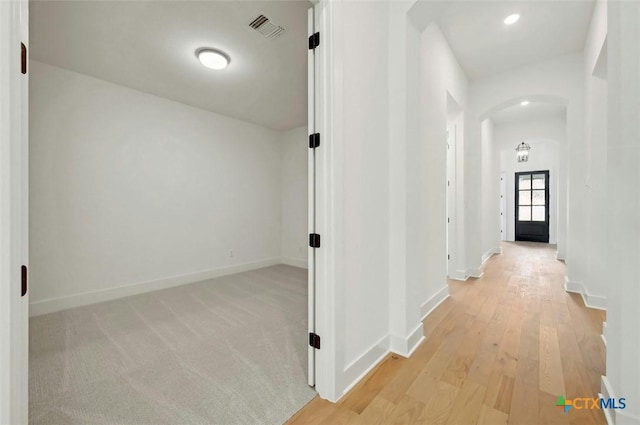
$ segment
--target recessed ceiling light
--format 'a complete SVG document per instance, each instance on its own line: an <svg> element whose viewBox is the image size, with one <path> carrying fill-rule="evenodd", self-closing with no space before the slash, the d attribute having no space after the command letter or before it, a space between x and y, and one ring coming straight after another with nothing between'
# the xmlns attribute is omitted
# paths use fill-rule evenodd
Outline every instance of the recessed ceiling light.
<svg viewBox="0 0 640 425"><path fill-rule="evenodd" d="M527 100L525 100L520 103L521 106L525 106L529 105L530 102Z"/></svg>
<svg viewBox="0 0 640 425"><path fill-rule="evenodd" d="M518 14L513 14L508 16L504 19L504 23L507 25L511 25L518 21L520 17L520 15Z"/></svg>
<svg viewBox="0 0 640 425"><path fill-rule="evenodd" d="M215 49L209 48L203 48L196 51L196 55L202 65L206 67L211 69L218 70L226 68L230 62L230 57L223 52Z"/></svg>

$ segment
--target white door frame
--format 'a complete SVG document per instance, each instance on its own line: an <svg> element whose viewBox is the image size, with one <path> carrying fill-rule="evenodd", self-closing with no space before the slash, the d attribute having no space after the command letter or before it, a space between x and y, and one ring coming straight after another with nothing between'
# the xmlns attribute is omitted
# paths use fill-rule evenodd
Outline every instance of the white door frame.
<svg viewBox="0 0 640 425"><path fill-rule="evenodd" d="M310 146L308 150L308 234L316 233L316 208L315 204L316 194L315 168L316 164L316 150ZM309 335L316 333L316 318L315 295L316 282L315 265L315 255L316 249L310 246L308 248L308 329ZM312 136L316 131L315 100L315 49L308 49L308 131L310 143ZM315 387L315 356L316 350L311 344L311 338L308 347L308 384ZM308 35L310 39L315 32L315 6L308 10Z"/></svg>
<svg viewBox="0 0 640 425"><path fill-rule="evenodd" d="M315 331L321 338L321 349L315 351L315 388L321 398L337 401L342 395L341 387L336 378L341 371L337 371L337 362L340 355L342 330L336 327L336 315L342 298L335 296L339 288L336 279L340 245L338 240L341 234L340 216L334 212L341 210L342 195L341 188L333 182L341 181L340 175L341 153L340 146L333 145L334 117L339 117L339 110L334 113L333 96L334 88L339 82L333 71L332 52L339 47L333 45L333 16L336 6L334 1L324 0L310 0L314 5L315 31L320 32L320 45L315 50L314 76L315 80L315 131L321 134L321 145L315 151L315 232L321 235L321 247L315 251Z"/></svg>
<svg viewBox="0 0 640 425"><path fill-rule="evenodd" d="M500 212L501 234L501 241L507 241L507 176L506 172L500 172Z"/></svg>
<svg viewBox="0 0 640 425"><path fill-rule="evenodd" d="M0 5L0 91L0 281L0 339L4 343L0 345L0 423L26 424L28 420L28 295L18 298L19 292L20 265L28 265L28 82L27 77L13 74L18 64L20 39L28 46L28 0L1 0ZM341 148L331 144L335 118L341 111L333 109L332 96L334 88L339 82L332 71L332 20L334 3L327 0L311 0L315 10L314 16L315 30L321 33L320 48L315 51L315 131L321 133L322 147L315 152L316 178L315 219L316 232L322 235L322 247L315 252L315 329L322 339L321 349L315 351L315 388L321 397L335 401L342 395L338 381L337 360L339 356L341 330L336 327L336 312L340 298L336 296L336 269L341 265L336 263L339 247L338 240L341 234L341 220L334 212L340 210L342 190L334 181L340 181Z"/></svg>
<svg viewBox="0 0 640 425"><path fill-rule="evenodd" d="M21 273L22 265L28 266L28 77L21 72L21 42L28 48L28 2L24 0L2 0L0 4L0 342L0 424L28 424L28 293L22 297Z"/></svg>
<svg viewBox="0 0 640 425"><path fill-rule="evenodd" d="M456 230L455 226L456 206L456 192L455 188L456 182L456 160L457 138L457 125L453 122L448 122L446 133L446 185L446 232L447 276L450 277L455 273L455 269L452 269L456 263L454 261L456 249Z"/></svg>

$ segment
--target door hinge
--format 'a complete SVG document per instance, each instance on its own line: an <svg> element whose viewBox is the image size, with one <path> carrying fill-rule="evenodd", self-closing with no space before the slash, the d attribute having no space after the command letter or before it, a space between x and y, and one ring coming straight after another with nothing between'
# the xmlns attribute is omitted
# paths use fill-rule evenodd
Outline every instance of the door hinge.
<svg viewBox="0 0 640 425"><path fill-rule="evenodd" d="M313 347L316 349L320 349L321 345L321 340L320 336L314 333L309 333L309 346Z"/></svg>
<svg viewBox="0 0 640 425"><path fill-rule="evenodd" d="M27 48L24 43L21 43L21 73L23 74L27 74L27 59L28 61L27 54Z"/></svg>
<svg viewBox="0 0 640 425"><path fill-rule="evenodd" d="M447 223L450 223L450 219L448 216L447 221Z"/></svg>
<svg viewBox="0 0 640 425"><path fill-rule="evenodd" d="M309 37L309 50L312 50L319 46L320 42L320 34L321 33L317 32L310 36Z"/></svg>
<svg viewBox="0 0 640 425"><path fill-rule="evenodd" d="M28 271L27 266L23 265L21 267L21 296L25 296L27 294L28 286Z"/></svg>
<svg viewBox="0 0 640 425"><path fill-rule="evenodd" d="M319 234L313 233L309 235L309 246L313 248L319 248L320 246L320 241L321 239Z"/></svg>
<svg viewBox="0 0 640 425"><path fill-rule="evenodd" d="M319 147L320 145L320 133L315 133L310 135L309 136L309 148L313 149Z"/></svg>
<svg viewBox="0 0 640 425"><path fill-rule="evenodd" d="M450 260L450 256L448 253L447 258L449 260Z"/></svg>

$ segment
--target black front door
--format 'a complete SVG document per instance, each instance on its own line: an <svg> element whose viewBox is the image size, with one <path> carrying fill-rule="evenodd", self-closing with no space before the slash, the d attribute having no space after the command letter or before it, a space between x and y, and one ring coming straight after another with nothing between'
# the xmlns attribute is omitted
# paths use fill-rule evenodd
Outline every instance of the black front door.
<svg viewBox="0 0 640 425"><path fill-rule="evenodd" d="M541 171L515 173L515 241L528 241L549 243L549 171Z"/></svg>

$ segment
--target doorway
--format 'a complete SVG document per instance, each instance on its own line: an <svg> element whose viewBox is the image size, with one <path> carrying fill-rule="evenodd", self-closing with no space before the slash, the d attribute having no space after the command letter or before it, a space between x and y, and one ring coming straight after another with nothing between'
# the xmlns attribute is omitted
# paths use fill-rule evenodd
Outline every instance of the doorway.
<svg viewBox="0 0 640 425"><path fill-rule="evenodd" d="M549 170L543 171L523 172L515 173L515 241L525 241L549 243Z"/></svg>
<svg viewBox="0 0 640 425"><path fill-rule="evenodd" d="M79 281L93 283L95 287L80 284L71 288L48 284L59 276L46 275L46 284L38 284L38 279L33 279L33 289L41 289L31 310L34 315L52 313L58 318L87 313L86 317L96 318L102 329L108 329L110 338L104 338L106 332L95 332L101 336L100 345L105 351L112 352L109 343L129 348L121 351L132 357L129 353L143 353L135 363L136 372L146 369L153 370L154 353L173 353L179 349L182 358L191 358L189 366L216 381L222 381L224 374L233 373L233 381L240 384L243 371L252 373L251 381L262 383L257 386L239 385L235 392L236 400L245 400L235 405L245 404L262 412L261 417L268 421L279 422L283 418L269 419L268 415L286 411L272 401L267 408L257 403L246 402L252 395L253 388L265 394L265 388L277 388L281 394L291 387L282 378L293 379L295 397L315 395L305 384L313 385L315 376L314 366L315 348L310 346L305 320L306 310L308 305L310 329L315 329L315 306L313 287L316 275L301 270L307 267L307 258L311 272L315 269L315 248L309 248L309 234L316 230L307 226L307 208L314 197L307 198L307 188L315 190L315 185L307 173L308 153L312 154L312 166L316 164L315 152L322 152L327 139L321 149L315 142L311 150L309 135L320 132L313 113L308 116L304 114L304 95L295 107L303 112L297 116L282 113L282 119L292 119L292 124L278 130L279 124L254 122L250 116L227 119L234 111L210 111L202 107L196 110L192 106L151 93L134 92L124 85L120 86L110 81L68 70L61 66L46 63L47 40L72 39L86 46L94 39L99 45L100 37L91 37L95 32L90 32L88 37L67 37L62 29L81 32L85 29L84 20L76 19L69 25L49 27L44 25L49 19L57 22L83 14L101 17L96 24L109 28L109 16L126 16L132 25L141 14L168 23L157 27L182 27L174 20L179 11L181 17L207 15L206 22L199 21L203 34L213 27L226 31L228 39L238 38L247 39L247 47L242 53L230 46L228 50L234 59L257 57L267 51L286 51L297 60L289 67L286 55L266 55L280 58L278 65L284 70L301 70L287 82L299 94L307 94L307 83L313 88L314 77L306 77L307 51L313 60L315 54L311 48L307 49L304 19L307 15L303 5L281 7L277 2L261 3L258 10L253 10L253 3L244 5L217 2L203 3L189 3L176 8L166 3L81 5L74 3L52 5L36 2L31 9L32 31L40 36L33 38L33 52L40 51L41 56L35 56L30 70L32 87L31 107L38 113L32 115L32 145L31 158L34 162L34 197L32 222L35 226L34 239L40 243L32 247L39 254L47 252L42 229L55 228L47 219L51 217L70 217L75 216L64 209L68 205L75 205L70 201L85 198L80 191L91 191L99 201L92 205L119 206L118 215L125 220L97 223L88 219L103 218L95 214L83 214L83 222L90 231L79 231L70 224L75 238L63 252L65 256L71 257L77 254L76 246L90 247L85 254L108 252L114 255L106 256L119 262L104 264L109 272L104 280L95 279L95 267L89 267L91 261L59 261L59 257L55 259L56 264L87 264L84 269L70 272L71 277ZM186 49L183 67L195 76L190 82L203 78L207 80L198 87L214 87L218 90L230 90L234 87L231 80L238 77L238 66L243 65L240 60L231 61L227 70L210 70L199 65L196 47ZM57 359L51 353L55 342L44 338L54 332L36 332L40 328L33 326L31 335L38 343L33 345L33 371L46 373L60 369L47 366ZM263 33L250 26L246 28L241 24L246 23L262 12L288 29L286 35L276 40L269 39L263 40ZM82 123L83 132L76 132L66 127L59 131L60 120L48 120L51 105L69 100L71 104L85 105L73 111L83 112L84 116L72 116L68 113L64 123ZM59 182L64 176L55 175L58 179L46 179L43 160L62 164L66 171L76 165L82 166L71 170L81 184L64 186ZM206 337L199 339L203 344L198 344L189 332L179 332L184 339L183 343L174 343L174 336L165 333L183 326L192 329L202 329ZM81 350L87 342L86 337L75 344L57 348L65 355L57 357L75 358L75 368L79 363L74 350ZM205 397L216 387L198 388L198 381L188 385L181 385L181 395L188 397L190 391L198 392L198 397ZM60 202L61 197L51 200L45 196L49 184L57 186L57 195L62 187L68 187L65 200L69 200L68 204ZM130 258L136 258L135 268L147 259L156 263L140 271L150 270L161 279L141 274L126 261ZM47 155L47 149L57 147L73 158L81 156L84 161L69 165L64 156ZM139 292L135 301L117 301L123 293L119 288L134 286ZM108 164L104 157L113 159L110 163L118 166L118 178L103 180L109 173L100 173ZM290 228L291 239L279 238L276 230L278 221ZM197 305L187 306L188 314L187 324L181 322L184 315L178 314L185 305L180 300L197 300ZM126 341L121 340L124 327L134 327L139 337ZM171 368L173 381L190 379L184 372L187 368ZM75 375L74 388L85 388L91 377ZM150 255L121 255L128 249L146 248L146 243L153 246L144 250ZM253 414L249 408L241 411L230 405L225 408L227 412L233 411L238 418ZM109 368L100 379L110 383L117 378L115 368ZM239 367L239 361L259 366L260 360L280 359L251 369ZM38 255L32 263L42 271L47 260L45 255ZM94 314L90 304L109 300L112 309L95 305L101 312ZM215 348L215 357L219 362L212 361L214 351L205 346L207 341L226 341ZM174 205L189 206L189 211L164 208L164 198ZM57 143L47 144L47 133L63 134L71 136L53 140ZM67 322L51 320L52 316L43 319L35 317L32 321L54 325ZM141 220L139 215L153 206L153 220ZM169 291L147 296L141 292L175 286ZM49 210L44 201L53 202L60 214L44 214ZM119 194L139 194L130 202L120 202ZM121 231L130 223L142 223L129 233ZM101 96L86 96L86 87L93 87ZM236 25L224 26L222 21L236 16ZM246 100L249 107L258 103L258 93L254 93L255 97ZM119 395L135 401L135 395L122 390ZM73 321L79 326L92 325L90 320ZM152 341L157 345L154 349L151 344L140 347L139 341ZM75 13L61 13L62 6L73 9ZM228 300L222 306L210 304L216 300ZM220 20L219 25L210 25L213 16ZM120 309L127 314L110 314L114 309ZM145 31L145 37L152 37L153 28ZM279 355L267 356L264 347ZM39 404L36 397L32 397L35 406L45 405L46 401ZM55 390L67 392L67 388L53 388L46 398ZM70 307L79 307L69 314L63 312ZM250 300L259 301L260 305L247 305ZM207 357L208 362L198 364L198 359ZM258 78L266 80L267 74L258 73ZM293 401L292 397L284 396L277 399ZM296 102L297 98L286 100L287 105ZM148 234L152 232L161 237L157 240ZM231 320L233 307L236 312L236 320ZM107 52L106 47L100 46L96 51ZM93 13L93 7L99 7L101 13ZM41 271L39 275L39 283L45 281ZM208 322L209 326L200 327L196 324ZM290 41L298 49L287 48ZM137 57L126 57L126 62L133 61ZM52 8L56 19L49 13L48 7ZM57 300L64 300L69 303L63 306ZM307 349L311 352L307 367ZM201 283L194 281L206 282L216 277L215 282ZM259 119L269 119L262 112ZM277 380L277 385L270 384L270 379ZM171 385L153 387L170 389ZM121 156L112 150L128 153ZM53 289L66 292L52 294ZM121 190L110 190L120 184ZM201 357L198 353L207 351L207 355ZM309 287L309 300L306 292L304 287ZM47 419L46 411L39 418ZM258 380L256 369L262 371ZM94 292L105 298L93 297ZM210 34L209 39L216 39L215 34ZM188 295L198 292L197 298ZM131 13L120 13L122 8ZM221 315L222 307L228 314ZM321 68L314 63L313 70ZM65 45L64 51L73 50ZM138 109L127 114L128 109ZM182 422L181 415L175 422ZM247 417L246 422L256 421ZM201 45L209 45L205 39ZM180 91L188 92L188 86ZM89 210L85 204L83 213ZM290 368L281 372L278 368ZM222 333L235 328L234 332ZM250 358L255 352L257 359ZM178 400L170 395L167 399ZM287 212L285 217L278 212ZM173 241L169 245L162 241ZM143 421L154 421L148 417ZM113 71L120 72L121 66ZM98 395L96 399L106 398ZM84 370L94 369L77 367Z"/></svg>
<svg viewBox="0 0 640 425"><path fill-rule="evenodd" d="M507 180L506 173L502 172L500 175L500 233L501 241L507 241L507 202L506 198L507 188Z"/></svg>
<svg viewBox="0 0 640 425"><path fill-rule="evenodd" d="M455 198L455 193L453 184L455 177L455 160L456 138L456 133L457 129L456 124L448 123L446 132L447 162L446 213L446 241L447 263L447 275L450 276L451 256L453 243L452 238L451 218L454 212Z"/></svg>

